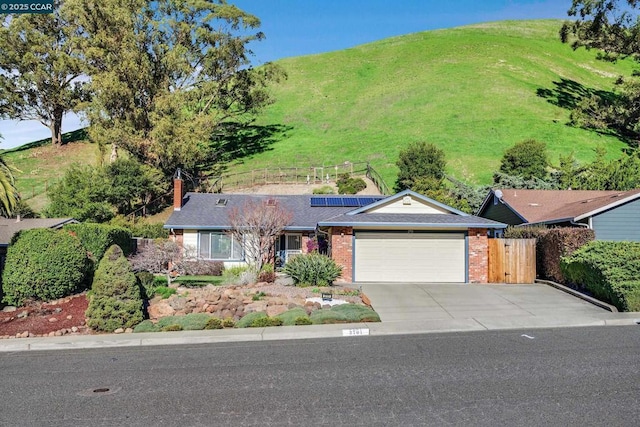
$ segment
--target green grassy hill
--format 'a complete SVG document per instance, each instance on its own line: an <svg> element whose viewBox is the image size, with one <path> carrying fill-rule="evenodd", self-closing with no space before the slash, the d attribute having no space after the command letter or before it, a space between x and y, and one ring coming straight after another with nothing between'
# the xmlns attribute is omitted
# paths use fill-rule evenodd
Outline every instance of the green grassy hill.
<svg viewBox="0 0 640 427"><path fill-rule="evenodd" d="M391 186L395 180L397 153L411 141L424 140L434 143L446 152L450 174L469 182L487 184L505 149L524 139L533 138L547 143L553 161L573 150L580 161L593 159L593 148L605 143L611 157L618 156L625 144L615 138L567 126L569 110L565 107L587 90L611 90L616 75L629 73L633 65L628 61L613 64L596 61L595 52L575 51L559 41L558 32L562 22L555 20L507 21L418 33L387 39L341 51L278 61L288 73L288 79L272 88L277 101L258 119L262 125L283 125L289 129L264 151L243 159L230 168L233 172L256 168L303 165L328 166L347 161L370 161Z"/></svg>
<svg viewBox="0 0 640 427"><path fill-rule="evenodd" d="M16 185L23 199L36 211L42 210L48 202L46 190L64 176L65 170L75 162L82 164L97 164L101 157L98 145L87 142L84 129L63 134L63 140L67 143L59 148L52 146L50 138L40 140L15 148L2 151L2 156L8 164L19 170L14 173Z"/></svg>

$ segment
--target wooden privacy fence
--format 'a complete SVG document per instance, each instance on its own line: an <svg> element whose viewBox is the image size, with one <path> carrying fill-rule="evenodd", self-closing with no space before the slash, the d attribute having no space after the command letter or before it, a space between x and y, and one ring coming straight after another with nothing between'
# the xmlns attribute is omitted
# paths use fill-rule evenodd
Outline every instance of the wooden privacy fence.
<svg viewBox="0 0 640 427"><path fill-rule="evenodd" d="M489 277L488 279L489 283L508 283L512 284L533 283L536 277L536 239L489 239Z"/></svg>

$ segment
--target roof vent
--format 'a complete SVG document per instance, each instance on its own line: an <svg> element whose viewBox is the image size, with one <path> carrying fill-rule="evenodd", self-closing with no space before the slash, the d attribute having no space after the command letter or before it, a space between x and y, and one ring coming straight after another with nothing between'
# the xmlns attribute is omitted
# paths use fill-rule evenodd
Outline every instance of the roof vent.
<svg viewBox="0 0 640 427"><path fill-rule="evenodd" d="M412 198L409 196L404 196L402 200L403 205L411 205L412 203Z"/></svg>
<svg viewBox="0 0 640 427"><path fill-rule="evenodd" d="M266 200L265 203L266 206L276 206L277 202L277 200L273 198L270 198Z"/></svg>
<svg viewBox="0 0 640 427"><path fill-rule="evenodd" d="M228 199L227 199L221 198L223 199L217 199L216 204L216 206L226 206L228 201Z"/></svg>
<svg viewBox="0 0 640 427"><path fill-rule="evenodd" d="M538 203L529 203L529 206L533 207L537 207L541 205Z"/></svg>

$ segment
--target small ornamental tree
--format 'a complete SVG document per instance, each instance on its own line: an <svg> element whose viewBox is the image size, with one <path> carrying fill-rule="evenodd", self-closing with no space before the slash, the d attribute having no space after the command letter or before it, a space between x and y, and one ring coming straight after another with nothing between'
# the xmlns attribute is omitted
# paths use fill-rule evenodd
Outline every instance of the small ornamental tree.
<svg viewBox="0 0 640 427"><path fill-rule="evenodd" d="M137 280L128 261L124 256L121 248L113 244L106 252L99 265L94 277L89 305L86 312L87 324L90 328L99 331L112 332L119 328L126 328L133 327L143 320L143 302Z"/></svg>
<svg viewBox="0 0 640 427"><path fill-rule="evenodd" d="M130 258L134 271L146 271L152 273L161 273L166 274L168 283L171 283L171 273L175 270L176 264L182 257L182 249L176 242L166 239L155 239L152 243L138 248L137 253Z"/></svg>
<svg viewBox="0 0 640 427"><path fill-rule="evenodd" d="M85 289L87 285L88 275L91 270L91 263L84 248L79 239L66 231L59 231L48 229L33 229L20 232L18 236L14 236L8 250L2 281L5 302L11 305L21 305L28 300L39 300L46 301L63 297Z"/></svg>
<svg viewBox="0 0 640 427"><path fill-rule="evenodd" d="M232 208L229 214L229 218L232 226L230 233L234 240L242 243L247 263L259 272L262 266L270 257L274 248L276 240L287 225L291 224L294 215L279 205L277 199L266 199L262 201L248 201L240 208Z"/></svg>

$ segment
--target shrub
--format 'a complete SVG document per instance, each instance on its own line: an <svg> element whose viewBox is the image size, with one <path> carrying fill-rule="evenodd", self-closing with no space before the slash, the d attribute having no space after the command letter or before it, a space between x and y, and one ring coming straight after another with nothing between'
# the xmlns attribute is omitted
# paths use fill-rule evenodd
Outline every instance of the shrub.
<svg viewBox="0 0 640 427"><path fill-rule="evenodd" d="M68 224L63 228L77 235L83 245L89 253L97 266L107 249L113 245L118 245L122 250L125 256L130 255L133 249L131 232L125 228L103 224L85 223L79 224Z"/></svg>
<svg viewBox="0 0 640 427"><path fill-rule="evenodd" d="M223 283L227 285L234 285L240 283L240 276L244 273L249 270L249 266L233 266L235 267L226 268L222 271Z"/></svg>
<svg viewBox="0 0 640 427"><path fill-rule="evenodd" d="M180 326L181 330L204 330L212 316L206 313L192 313L182 316L169 316L159 319L157 326L161 328L172 325L176 325Z"/></svg>
<svg viewBox="0 0 640 427"><path fill-rule="evenodd" d="M168 286L168 280L166 276L154 276L153 282L154 286L158 287L161 286Z"/></svg>
<svg viewBox="0 0 640 427"><path fill-rule="evenodd" d="M571 256L562 258L562 270L568 281L585 288L596 297L612 304L622 311L633 311L640 310L640 269L640 242L618 242L596 241L588 244L574 252Z"/></svg>
<svg viewBox="0 0 640 427"><path fill-rule="evenodd" d="M154 332L158 332L160 329L150 320L145 320L140 323L134 327L133 332L136 333Z"/></svg>
<svg viewBox="0 0 640 427"><path fill-rule="evenodd" d="M275 281L276 277L273 264L267 263L262 266L260 273L258 275L258 282L263 282L272 283Z"/></svg>
<svg viewBox="0 0 640 427"><path fill-rule="evenodd" d="M263 292L258 292L252 296L252 300L254 301L258 301L262 299L262 298L266 296L267 295Z"/></svg>
<svg viewBox="0 0 640 427"><path fill-rule="evenodd" d="M297 317L294 322L294 325L312 325L313 323L309 317L307 316L299 316L301 317Z"/></svg>
<svg viewBox="0 0 640 427"><path fill-rule="evenodd" d="M505 152L501 160L500 171L505 174L520 176L525 179L538 178L543 180L546 176L549 163L546 144L532 139L529 139L516 144Z"/></svg>
<svg viewBox="0 0 640 427"><path fill-rule="evenodd" d="M550 229L545 226L541 225L536 225L534 226L508 226L505 230L504 234L504 238L509 239L524 239L539 238Z"/></svg>
<svg viewBox="0 0 640 427"><path fill-rule="evenodd" d="M295 257L284 266L283 271L291 277L296 284L304 284L316 286L324 286L332 284L340 275L342 271L342 267L338 266L332 258L316 253L301 255Z"/></svg>
<svg viewBox="0 0 640 427"><path fill-rule="evenodd" d="M539 276L563 283L565 280L560 263L562 257L571 255L575 251L589 242L595 240L595 234L593 230L582 228L556 228L550 229L540 235L536 244L537 259L540 260L537 264L539 269Z"/></svg>
<svg viewBox="0 0 640 427"><path fill-rule="evenodd" d="M312 193L315 194L321 195L324 194L334 194L334 190L331 186L327 185L324 185L324 186L317 188L313 189Z"/></svg>
<svg viewBox="0 0 640 427"><path fill-rule="evenodd" d="M222 329L223 327L223 321L220 319L215 317L211 317L207 322L205 325L204 329L210 330L215 329Z"/></svg>
<svg viewBox="0 0 640 427"><path fill-rule="evenodd" d="M11 305L22 305L27 299L48 300L64 297L87 288L89 273L92 268L91 263L79 239L67 232L48 229L34 229L21 231L8 248L2 283L4 294L4 301Z"/></svg>
<svg viewBox="0 0 640 427"><path fill-rule="evenodd" d="M251 312L242 317L236 324L235 326L238 328L244 328L251 327L251 326L256 319L264 318L268 317L266 313L262 312Z"/></svg>
<svg viewBox="0 0 640 427"><path fill-rule="evenodd" d="M99 264L94 277L89 305L86 312L87 324L90 328L100 331L113 332L115 329L133 327L142 321L144 316L143 309L143 302L136 278L128 262L119 246L113 245L106 252Z"/></svg>
<svg viewBox="0 0 640 427"><path fill-rule="evenodd" d="M354 304L339 304L341 305L336 305L331 308L331 311L342 314L351 322L356 322L360 321L365 322L381 322L378 314L370 308L366 306Z"/></svg>
<svg viewBox="0 0 640 427"><path fill-rule="evenodd" d="M236 323L233 318L229 317L224 319L223 318L222 324L224 328L231 328L235 327Z"/></svg>
<svg viewBox="0 0 640 427"><path fill-rule="evenodd" d="M142 299L150 299L154 296L155 292L154 278L155 276L151 273L143 271L135 274L140 288Z"/></svg>
<svg viewBox="0 0 640 427"><path fill-rule="evenodd" d="M282 320L284 326L288 326L297 325L296 321L300 318L304 317L304 318L308 319L308 315L304 309L300 307L295 307L284 312L276 316L278 319Z"/></svg>
<svg viewBox="0 0 640 427"><path fill-rule="evenodd" d="M250 327L262 327L281 326L283 322L279 319L275 317L270 317L266 316L268 317L261 317L254 319L252 323L251 321Z"/></svg>
<svg viewBox="0 0 640 427"><path fill-rule="evenodd" d="M338 194L355 194L365 189L367 185L363 179L350 177L350 174L341 174L338 179L336 183L338 187Z"/></svg>
<svg viewBox="0 0 640 427"><path fill-rule="evenodd" d="M161 331L165 332L178 331L182 331L183 329L184 328L180 325L176 324L170 324L161 328Z"/></svg>
<svg viewBox="0 0 640 427"><path fill-rule="evenodd" d="M416 180L430 181L427 186L436 188L440 186L445 174L446 163L445 154L443 150L430 143L422 142L409 143L405 149L400 152L396 164L399 169L394 189L398 192L408 189L413 189L416 184Z"/></svg>
<svg viewBox="0 0 640 427"><path fill-rule="evenodd" d="M221 276L224 269L224 262L220 261L194 260L184 260L179 262L179 268L182 274L190 276Z"/></svg>

